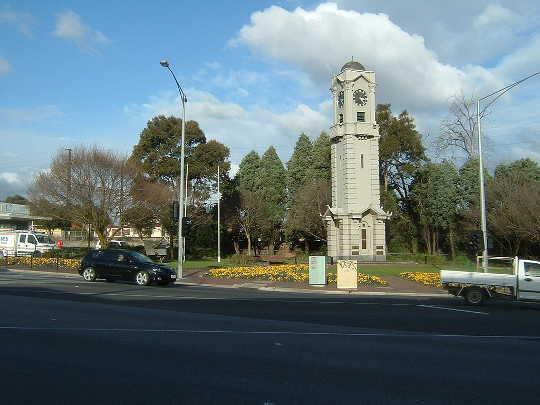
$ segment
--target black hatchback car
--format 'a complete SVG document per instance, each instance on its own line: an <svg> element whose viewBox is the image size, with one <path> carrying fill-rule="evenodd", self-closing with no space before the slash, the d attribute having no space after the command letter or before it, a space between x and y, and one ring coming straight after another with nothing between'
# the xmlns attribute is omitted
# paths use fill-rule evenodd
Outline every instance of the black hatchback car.
<svg viewBox="0 0 540 405"><path fill-rule="evenodd" d="M140 253L133 251L121 249L105 249L103 250L90 250L84 257L81 262L79 273L87 281L94 281L97 279L105 279L109 281L121 280L134 281L139 285L147 286L154 281L161 285L166 285L176 280L176 274L171 268L154 262L146 256Z"/></svg>

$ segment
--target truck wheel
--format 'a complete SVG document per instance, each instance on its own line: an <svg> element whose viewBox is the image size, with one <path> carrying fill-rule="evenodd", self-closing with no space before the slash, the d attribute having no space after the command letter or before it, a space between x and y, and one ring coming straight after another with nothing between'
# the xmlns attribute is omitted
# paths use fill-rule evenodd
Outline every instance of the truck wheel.
<svg viewBox="0 0 540 405"><path fill-rule="evenodd" d="M463 295L464 298L467 305L478 306L483 305L483 304L485 300L485 295L483 290L479 288L475 287L471 287L473 288L468 288Z"/></svg>

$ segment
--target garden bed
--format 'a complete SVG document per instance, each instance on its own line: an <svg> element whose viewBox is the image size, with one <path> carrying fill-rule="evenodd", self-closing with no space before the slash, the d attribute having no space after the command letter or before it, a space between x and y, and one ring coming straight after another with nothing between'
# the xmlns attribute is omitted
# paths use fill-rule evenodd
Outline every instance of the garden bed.
<svg viewBox="0 0 540 405"><path fill-rule="evenodd" d="M441 288L440 273L432 272L404 272L399 275L403 278L414 281L420 284L431 287Z"/></svg>
<svg viewBox="0 0 540 405"><path fill-rule="evenodd" d="M81 259L53 257L52 258L40 257L32 257L20 256L18 257L8 257L0 258L0 266L33 270L56 271L60 272L75 273L78 271Z"/></svg>
<svg viewBox="0 0 540 405"><path fill-rule="evenodd" d="M252 266L234 267L211 269L206 272L205 276L214 278L227 279L260 280L275 281L288 281L300 283L307 283L309 279L308 268L310 267L306 264L289 264L285 265L263 266ZM358 286L387 286L388 282L379 277L362 273L358 273ZM332 284L336 283L337 277L335 272L329 272L327 275L327 283Z"/></svg>

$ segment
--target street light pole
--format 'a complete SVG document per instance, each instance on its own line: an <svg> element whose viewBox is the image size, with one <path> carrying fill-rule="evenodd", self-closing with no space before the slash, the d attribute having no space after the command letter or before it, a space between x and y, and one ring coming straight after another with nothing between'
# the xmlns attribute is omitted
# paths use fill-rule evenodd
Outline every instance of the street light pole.
<svg viewBox="0 0 540 405"><path fill-rule="evenodd" d="M187 217L187 213L188 195L188 186L189 170L189 166L186 162L185 184L184 199L184 217ZM182 260L185 261L186 251L186 238L183 238L183 253L184 255Z"/></svg>
<svg viewBox="0 0 540 405"><path fill-rule="evenodd" d="M177 86L182 104L182 113L183 111L182 119L181 142L181 158L180 167L179 192L179 211L178 234L178 258L177 275L178 279L183 278L183 244L182 225L184 214L184 197L183 193L184 181L185 141L185 103L187 102L187 98L169 65L168 60L161 60L160 65L168 69L170 72Z"/></svg>
<svg viewBox="0 0 540 405"><path fill-rule="evenodd" d="M487 223L486 219L485 198L484 174L483 165L482 143L481 139L480 118L480 98L477 102L477 120L478 142L479 164L480 195L481 217L481 226L483 238L483 254L482 267L484 272L487 272L488 258L487 233Z"/></svg>
<svg viewBox="0 0 540 405"><path fill-rule="evenodd" d="M486 211L485 199L484 173L483 168L483 160L481 134L481 123L480 118L481 114L480 107L480 102L488 98L497 95L484 109L483 112L499 98L511 89L528 79L540 74L540 71L539 71L508 85L477 100L477 125L478 143L479 165L480 195L481 223L483 238L483 254L482 267L484 272L487 272L488 268L488 247Z"/></svg>
<svg viewBox="0 0 540 405"><path fill-rule="evenodd" d="M220 170L219 165L218 163L217 170L217 187L218 199L217 214L218 218L217 225L217 237L218 253L217 262L221 264L220 245L220 202L221 198L220 189Z"/></svg>

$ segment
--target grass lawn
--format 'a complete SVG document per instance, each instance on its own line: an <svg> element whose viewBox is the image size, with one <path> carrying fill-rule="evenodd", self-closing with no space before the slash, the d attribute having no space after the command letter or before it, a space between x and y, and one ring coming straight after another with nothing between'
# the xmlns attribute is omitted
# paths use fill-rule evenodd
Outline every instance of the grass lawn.
<svg viewBox="0 0 540 405"><path fill-rule="evenodd" d="M357 272L380 277L391 276L399 277L400 273L407 272L424 272L437 273L441 270L451 270L476 272L482 272L482 269L476 269L475 264L460 264L458 265L449 263L440 265L420 264L360 264ZM220 264L215 260L189 260L184 263L184 269L197 269L213 267L229 267L233 266L228 259L222 259ZM504 274L512 274L512 269L503 267L489 267L489 272ZM327 272L336 274L336 265L327 265ZM172 261L163 264L173 268L177 267L177 261Z"/></svg>
<svg viewBox="0 0 540 405"><path fill-rule="evenodd" d="M400 273L407 272L428 272L437 273L441 270L451 270L473 272L482 272L482 269L477 269L475 264L459 264L459 265L448 263L449 264L435 265L427 265L423 264L413 265L364 265L360 264L358 267L358 271L366 274L380 276L378 277L391 276L399 276ZM489 267L487 272L502 274L512 274L512 267ZM330 266L329 267L329 272L332 267L335 273L335 266Z"/></svg>

